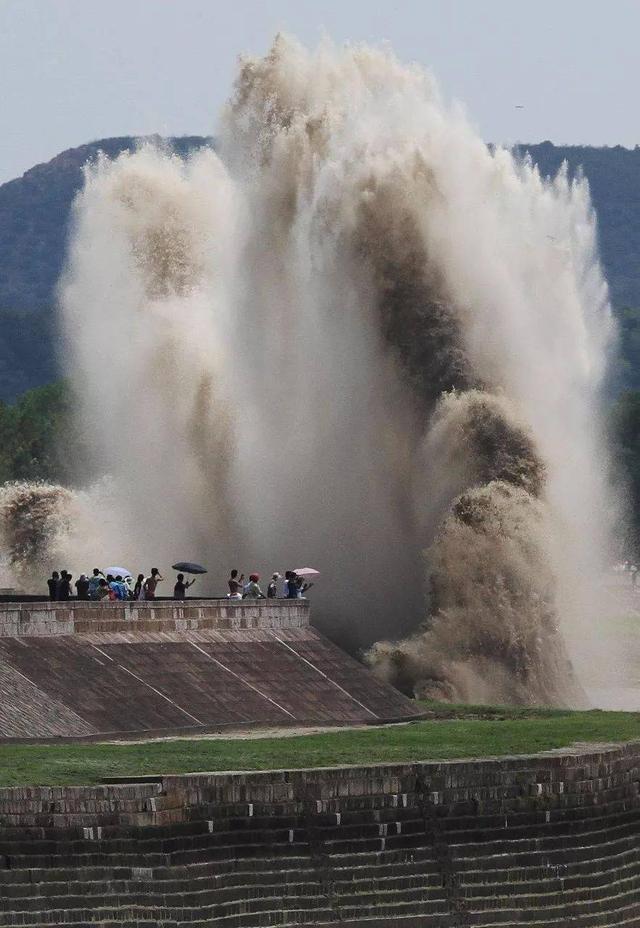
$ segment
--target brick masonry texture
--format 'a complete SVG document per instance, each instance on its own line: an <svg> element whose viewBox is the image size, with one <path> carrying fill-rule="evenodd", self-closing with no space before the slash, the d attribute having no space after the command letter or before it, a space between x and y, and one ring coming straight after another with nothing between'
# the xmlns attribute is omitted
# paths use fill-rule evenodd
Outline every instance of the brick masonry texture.
<svg viewBox="0 0 640 928"><path fill-rule="evenodd" d="M157 781L68 788L29 787L0 790L0 925L210 926L246 928L275 925L346 925L441 928L535 925L539 928L640 926L640 743L490 760L158 777Z"/></svg>
<svg viewBox="0 0 640 928"><path fill-rule="evenodd" d="M35 602L23 603L0 603L0 637L50 637L101 631L184 631L194 629L215 629L224 630L256 628L282 629L304 627L309 624L309 606L308 602L293 600L259 601L231 603L227 600L187 600L182 603L167 601L119 603L72 602L68 603Z"/></svg>
<svg viewBox="0 0 640 928"><path fill-rule="evenodd" d="M225 600L124 604L0 603L0 739L33 739L207 729L222 725L259 725L377 721L415 717L416 706L310 627L308 603L292 602L232 604Z"/></svg>

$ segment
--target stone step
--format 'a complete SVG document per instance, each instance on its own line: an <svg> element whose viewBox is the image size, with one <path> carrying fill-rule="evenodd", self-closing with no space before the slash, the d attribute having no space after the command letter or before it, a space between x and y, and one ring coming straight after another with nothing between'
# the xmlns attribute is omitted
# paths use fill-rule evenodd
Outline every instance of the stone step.
<svg viewBox="0 0 640 928"><path fill-rule="evenodd" d="M301 926L325 924L337 928L336 913L330 908L299 911L286 911L278 910L208 918L204 920L186 911L179 920L155 915L147 919L136 914L131 917L120 917L98 911L95 917L78 921L74 919L75 913L66 913L70 916L63 922L64 928L87 928L87 925L97 925L101 928L270 928L275 925L284 928L301 928ZM21 928L43 928L43 921L20 922L13 923ZM448 928L453 923L439 920L433 923L433 928ZM91 917L95 913L88 913Z"/></svg>
<svg viewBox="0 0 640 928"><path fill-rule="evenodd" d="M108 887L108 892L119 893L142 891L151 891L166 895L175 892L198 891L204 889L225 889L236 887L254 887L280 885L289 887L294 886L312 885L319 882L314 867L287 870L273 869L265 871L251 870L198 874L196 868L189 868L188 872L178 876L158 879L156 870L140 868L142 872L116 877L105 874L102 879L86 878L82 871L74 872L74 878L60 880L4 882L0 891L0 909L4 899L60 896L79 894L98 895Z"/></svg>
<svg viewBox="0 0 640 928"><path fill-rule="evenodd" d="M86 871L5 871L4 876L13 878L13 882L3 881L0 898L63 895L85 891L89 894L98 894L105 885L119 892L122 888L150 886L158 893L167 893L200 886L219 886L296 884L304 874L308 883L317 881L317 873L308 858L289 869L278 868L277 861L256 861L263 869L239 869L240 862L227 863L223 873L216 864L198 864L188 867L150 869L142 868L145 878L135 879L130 868L120 868L113 870L91 868ZM440 885L441 877L437 863L430 858L415 861L401 860L383 862L376 864L370 861L364 865L330 869L335 885L339 887L350 887L356 882L366 886L387 879L406 881L418 880L433 885Z"/></svg>
<svg viewBox="0 0 640 928"><path fill-rule="evenodd" d="M461 895L478 896L505 895L511 893L521 893L532 894L554 890L558 892L586 887L596 887L612 885L617 880L640 874L640 861L637 851L633 851L622 864L618 859L597 861L598 866L589 868L576 873L571 867L553 868L532 868L535 874L534 878L521 879L521 871L502 870L498 872L493 871L489 880L484 879L483 871L478 871L476 880L471 881L467 878L459 885ZM494 880L493 873L498 877Z"/></svg>
<svg viewBox="0 0 640 928"><path fill-rule="evenodd" d="M404 821L372 822L366 825L345 825L341 824L310 829L315 838L329 844L335 844L341 841L357 841L397 835L425 834L425 822L423 818L417 819L413 818Z"/></svg>
<svg viewBox="0 0 640 928"><path fill-rule="evenodd" d="M208 822L199 824L197 831L156 839L113 838L109 840L96 836L96 840L73 840L65 843L41 840L0 843L0 853L22 862L28 855L73 860L86 854L115 855L120 857L130 852L141 855L158 854L173 854L177 852L219 846L268 843L290 844L291 831L296 842L307 837L300 829L277 828L270 831L265 828L258 830L247 828L224 832L210 831ZM456 842L450 844L455 857L460 851L465 858L474 854L501 853L508 847L510 853L514 853L575 845L576 837L583 843L605 833L610 838L637 828L638 821L633 815L624 813L608 821L606 828L578 832L562 829L561 833L541 826L534 837L522 837L522 830L504 829L485 833L486 840L476 840L482 833L475 831L454 831ZM326 842L329 854L334 852L343 841L360 842L384 837L390 839L385 844L390 848L398 835L424 834L425 826L422 820L411 819L404 822L373 823L367 827L337 825L317 830L316 835ZM461 837L469 837L468 841L460 842ZM403 845L410 843L400 839Z"/></svg>
<svg viewBox="0 0 640 928"><path fill-rule="evenodd" d="M420 792L388 793L374 793L357 796L335 796L315 799L293 800L272 803L258 802L251 803L254 815L330 815L338 812L344 816L396 809L409 808L420 809L423 802L428 801L437 808L447 808L452 817L464 816L464 803L471 803L469 814L493 816L503 814L508 807L509 799L513 804L512 812L524 814L532 811L532 803L539 797L540 809L548 809L601 807L609 802L638 801L638 784L631 779L617 781L602 787L598 793L594 793L594 779L580 781L556 783L557 793L545 791L549 784L540 784L541 791L536 784L508 786L500 798L495 797L502 789L497 785L486 786L486 782L463 789ZM235 816L244 817L249 803L221 804L217 796L206 798L206 791L201 791L198 802L186 808L185 813L188 818L198 817ZM518 806L518 800L526 799L526 808Z"/></svg>
<svg viewBox="0 0 640 928"><path fill-rule="evenodd" d="M270 928L275 925L281 928L300 928L307 925L325 925L337 928L336 913L329 909L306 910L301 912L277 910L254 913L246 913L201 919L197 916L190 917L193 913L187 913L178 920L156 914L148 918L137 915L118 917L110 913L106 918L100 911L95 917L83 918L79 921L75 920L76 912L65 913L65 921L57 924L66 928L87 928L87 925L96 925L100 928ZM40 928L51 923L39 921L21 921L11 924L23 928ZM443 923L439 921L429 923L429 928L444 928L449 922Z"/></svg>
<svg viewBox="0 0 640 928"><path fill-rule="evenodd" d="M19 883L66 882L83 879L95 880L134 879L136 872L143 872L145 877L156 880L189 878L191 874L212 877L233 874L266 874L275 872L283 874L313 872L313 866L308 855L298 857L292 856L286 859L287 867L283 867L280 860L267 857L260 857L229 860L195 862L189 865L180 865L172 867L106 866L98 867L38 869L39 868L0 870L0 885L7 883Z"/></svg>
<svg viewBox="0 0 640 928"><path fill-rule="evenodd" d="M401 834L397 835L358 839L329 841L322 844L323 852L330 860L347 855L373 854L409 850L421 851L432 844L425 834L415 834L405 835Z"/></svg>
<svg viewBox="0 0 640 928"><path fill-rule="evenodd" d="M419 807L402 807L339 813L315 812L294 815L254 814L253 805L242 804L243 815L238 815L236 806L232 816L211 812L211 818L203 819L203 809L197 809L198 817L191 817L188 821L142 826L115 824L102 824L101 831L103 840L136 838L137 840L171 838L181 835L201 834L210 830L221 831L272 828L276 821L282 829L306 827L307 823L326 828L337 825L371 827L378 823L414 821L423 819ZM569 827L569 822L587 822L592 818L610 818L616 814L633 816L635 810L640 816L640 800L635 803L619 800L613 803L586 808L561 810L553 809L522 813L514 812L486 815L446 815L439 819L442 828L448 832L462 831L486 833L494 829L500 831L508 826L510 833L519 828L546 827L555 823ZM69 828L39 826L25 827L6 826L0 829L0 842L48 840L57 841L75 838L81 841L86 826ZM157 803L166 797L159 796L152 801Z"/></svg>
<svg viewBox="0 0 640 928"><path fill-rule="evenodd" d="M94 906L107 908L116 896L120 905L132 905L149 904L179 907L196 907L203 904L221 903L247 900L266 896L301 897L314 897L325 894L318 878L304 882L285 882L279 879L277 874L272 874L272 882L241 883L229 884L221 882L214 886L204 880L196 882L183 881L171 886L150 881L120 881L109 883L44 884L33 888L37 891L28 895L3 891L0 901L0 912L32 911L41 909L45 905L47 909L69 909L81 907L89 898Z"/></svg>
<svg viewBox="0 0 640 928"><path fill-rule="evenodd" d="M135 905L129 905L125 902L102 906L71 905L61 910L37 909L18 912L0 912L0 925L4 928L25 922L43 925L55 925L66 924L70 921L90 924L110 919L115 921L128 919L149 920L155 919L157 925L166 920L180 923L182 919L215 921L223 917L279 912L285 921L293 921L288 916L295 912L297 917L327 911L329 906L319 897L283 897L279 895L195 906L164 906L160 902Z"/></svg>
<svg viewBox="0 0 640 928"><path fill-rule="evenodd" d="M508 814L512 811L517 811L532 806L542 811L549 811L558 813L573 812L583 809L587 806L596 806L600 797L607 803L617 801L636 801L637 797L635 793L631 797L628 790L616 790L601 797L597 794L571 795L566 794L548 795L537 798L518 796L513 797L495 796L491 799L480 799L470 795L468 799L453 802L449 805L441 805L453 818L473 815L474 810L483 815Z"/></svg>
<svg viewBox="0 0 640 928"><path fill-rule="evenodd" d="M591 817L583 819L555 820L543 821L528 825L508 823L490 827L470 823L470 827L461 827L457 824L451 825L449 819L444 819L439 823L440 831L452 844L483 844L502 839L512 840L567 836L572 839L583 834L630 825L636 827L640 826L640 806L636 809L624 810L605 816Z"/></svg>
<svg viewBox="0 0 640 928"><path fill-rule="evenodd" d="M640 811L640 797L619 799L606 803L598 802L594 804L568 808L529 808L525 810L512 809L488 814L477 813L468 815L453 815L450 810L438 806L435 810L440 826L452 832L458 829L469 830L476 828L487 829L505 827L510 828L535 824L581 822L596 818L604 819L620 813Z"/></svg>
<svg viewBox="0 0 640 928"><path fill-rule="evenodd" d="M156 867L165 865L195 862L201 860L209 861L258 856L303 856L310 853L308 844L295 840L279 844L266 841L262 843L220 844L213 842L203 842L198 846L187 849L163 852L142 851L132 841L130 850L110 853L104 853L100 847L100 842L96 842L92 852L73 854L69 853L46 855L10 855L10 869L81 868L95 866L139 866Z"/></svg>
<svg viewBox="0 0 640 928"><path fill-rule="evenodd" d="M505 921L485 921L485 915L465 914L466 925L476 928L527 928L580 928L637 928L640 924L640 911L636 905L632 904L604 913L596 913L591 916L572 916L570 922L564 922L550 921L545 918L533 920ZM441 928L439 924L433 928Z"/></svg>
<svg viewBox="0 0 640 928"><path fill-rule="evenodd" d="M484 859L495 856L506 855L513 857L530 854L561 854L566 851L585 850L594 848L617 841L622 841L637 834L640 830L637 824L631 823L609 829L605 828L572 836L560 835L562 836L549 835L543 838L504 840L449 845L453 859L462 866L466 865L475 858Z"/></svg>
<svg viewBox="0 0 640 928"><path fill-rule="evenodd" d="M466 786L459 788L447 788L425 792L424 798L437 805L459 807L462 813L464 804L469 804L471 812L473 804L486 805L486 810L491 811L496 800L503 804L525 800L529 803L537 801L571 805L584 802L585 795L594 794L602 797L605 801L637 795L637 785L626 776L614 776L603 780L593 779L577 780L572 782L562 781L540 782L530 781L519 784L489 784L485 781L474 786Z"/></svg>
<svg viewBox="0 0 640 928"><path fill-rule="evenodd" d="M581 910L568 913L562 905L542 910L537 908L529 911L514 909L495 912L479 912L465 911L465 924L479 928L541 928L564 928L569 925L573 928L621 928L626 925L635 928L640 924L640 903L623 895L614 895L604 902L600 900L592 906L588 903L582 905Z"/></svg>
<svg viewBox="0 0 640 928"><path fill-rule="evenodd" d="M360 887L352 892L335 896L335 901L341 911L348 910L366 910L375 905L388 905L416 906L426 903L433 903L438 909L448 911L447 897L442 887L437 888L421 887L390 889L382 889L378 891L360 891Z"/></svg>
<svg viewBox="0 0 640 928"><path fill-rule="evenodd" d="M563 848L556 850L527 851L513 852L508 848L502 852L483 855L475 854L467 858L458 853L455 858L455 867L461 874L461 878L464 879L464 871L484 869L488 871L502 868L511 870L539 866L552 867L562 865L571 865L604 857L610 854L618 854L628 850L637 852L637 838L632 834L609 842L604 841L591 845Z"/></svg>
<svg viewBox="0 0 640 928"><path fill-rule="evenodd" d="M335 879L335 871L331 872L331 883L333 891L336 896L356 892L360 893L406 889L441 889L443 884L442 876L437 872L418 872L398 873L397 875L361 876L354 875L350 878Z"/></svg>
<svg viewBox="0 0 640 928"><path fill-rule="evenodd" d="M304 856L292 856L285 859L266 856L260 857L213 861L200 861L189 864L180 864L167 867L154 868L150 872L154 881L161 882L193 878L226 879L230 877L239 878L248 875L252 878L267 877L272 873L282 874L284 879L296 874L315 874L315 867L308 853Z"/></svg>
<svg viewBox="0 0 640 928"><path fill-rule="evenodd" d="M310 849L308 844L297 841L293 841L284 845L270 844L259 844L225 845L180 851L176 851L168 855L167 864L171 865L190 864L205 861L236 859L257 857L276 856L286 859L290 856L310 856Z"/></svg>
<svg viewBox="0 0 640 928"><path fill-rule="evenodd" d="M365 880L374 880L399 877L408 878L415 876L426 879L432 879L441 880L441 868L439 862L432 858L424 858L408 859L387 860L385 855L381 855L381 860L376 863L374 859L366 858L367 862L359 861L349 866L336 867L333 860L330 867L331 876L336 883Z"/></svg>
<svg viewBox="0 0 640 928"><path fill-rule="evenodd" d="M618 878L600 885L588 885L576 887L561 886L558 888L551 885L533 893L519 891L520 887L506 887L505 893L481 894L470 895L463 892L466 907L473 911L485 911L517 907L524 911L543 908L556 905L560 899L564 907L585 903L594 903L599 900L610 898L613 892L633 898L637 898L637 891L640 886L640 874Z"/></svg>
<svg viewBox="0 0 640 928"><path fill-rule="evenodd" d="M25 856L31 853L35 856L66 855L73 856L98 851L103 854L120 855L134 849L141 854L154 853L171 853L178 850L187 850L199 847L239 845L243 843L259 844L268 843L288 843L293 829L282 827L278 823L277 827L269 828L228 831L214 831L208 826L193 834L179 834L167 837L156 837L152 835L129 837L105 838L99 829L91 829L87 837L62 841L49 841L45 840L0 842L0 854L7 856Z"/></svg>
<svg viewBox="0 0 640 928"><path fill-rule="evenodd" d="M451 917L449 906L444 900L426 900L415 902L372 902L366 905L346 906L340 906L340 921L354 920L359 924L369 919L384 919L383 924L391 926L396 924L392 919L407 919L407 925L411 925L411 920L419 916L435 916L438 920L434 924L434 928L443 928L447 925L455 925L459 923Z"/></svg>
<svg viewBox="0 0 640 928"><path fill-rule="evenodd" d="M374 866L400 863L406 861L436 868L438 865L434 856L433 847L414 847L416 848L390 849L383 851L379 850L373 853L369 851L351 852L342 852L334 854L330 859L330 863L332 871L349 869L360 866Z"/></svg>

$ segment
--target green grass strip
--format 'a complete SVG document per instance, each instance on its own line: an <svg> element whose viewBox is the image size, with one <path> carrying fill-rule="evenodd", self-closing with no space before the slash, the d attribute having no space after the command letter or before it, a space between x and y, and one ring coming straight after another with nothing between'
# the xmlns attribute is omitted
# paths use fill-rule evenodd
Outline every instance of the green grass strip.
<svg viewBox="0 0 640 928"><path fill-rule="evenodd" d="M292 769L319 766L406 762L530 753L568 746L578 741L591 742L640 740L640 713L515 709L500 707L454 707L431 703L424 706L435 719L390 727L259 739L224 739L176 740L138 744L108 744L0 745L0 786L78 784L97 784L106 776L126 776L230 770Z"/></svg>

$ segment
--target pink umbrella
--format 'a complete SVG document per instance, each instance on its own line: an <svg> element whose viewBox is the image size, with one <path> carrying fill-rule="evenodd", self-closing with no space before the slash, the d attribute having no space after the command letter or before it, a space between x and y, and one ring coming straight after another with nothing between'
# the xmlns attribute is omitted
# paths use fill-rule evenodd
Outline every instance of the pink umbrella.
<svg viewBox="0 0 640 928"><path fill-rule="evenodd" d="M320 573L318 570L308 567L302 567L304 568L295 569L295 575L302 577L316 577L320 575Z"/></svg>

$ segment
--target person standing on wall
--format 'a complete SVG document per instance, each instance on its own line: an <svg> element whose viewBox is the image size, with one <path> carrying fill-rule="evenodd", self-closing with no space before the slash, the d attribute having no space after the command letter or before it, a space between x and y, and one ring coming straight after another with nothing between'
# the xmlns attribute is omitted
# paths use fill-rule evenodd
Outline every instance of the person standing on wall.
<svg viewBox="0 0 640 928"><path fill-rule="evenodd" d="M143 585L145 600L154 600L157 586L158 583L164 580L160 573L158 568L154 567L151 572L151 575L145 580Z"/></svg>
<svg viewBox="0 0 640 928"><path fill-rule="evenodd" d="M287 586L287 594L286 598L291 599L298 599L298 587L297 582L298 578L294 571L288 571Z"/></svg>
<svg viewBox="0 0 640 928"><path fill-rule="evenodd" d="M267 598L277 598L277 583L280 578L280 574L276 571L272 576L271 580L268 585L267 590Z"/></svg>
<svg viewBox="0 0 640 928"><path fill-rule="evenodd" d="M100 577L99 580L97 590L95 596L95 600L99 601L110 598L110 590L106 580L104 577Z"/></svg>
<svg viewBox="0 0 640 928"><path fill-rule="evenodd" d="M97 594L101 579L105 578L99 568L94 568L92 575L88 582L89 584L89 599L96 600L99 598Z"/></svg>
<svg viewBox="0 0 640 928"><path fill-rule="evenodd" d="M186 590L195 583L195 578L185 582L184 574L179 572L174 589L174 600L185 600L186 596Z"/></svg>
<svg viewBox="0 0 640 928"><path fill-rule="evenodd" d="M242 573L238 578L238 570L232 568L228 582L229 591L228 596L230 599L237 600L242 600L244 574Z"/></svg>
<svg viewBox="0 0 640 928"><path fill-rule="evenodd" d="M142 600L144 596L143 586L145 581L145 576L141 572L137 577L134 588L133 593L133 600Z"/></svg>
<svg viewBox="0 0 640 928"><path fill-rule="evenodd" d="M246 599L259 599L266 598L259 585L259 580L260 578L258 574L252 573L249 578L249 583L245 586L244 597Z"/></svg>
<svg viewBox="0 0 640 928"><path fill-rule="evenodd" d="M72 575L65 570L62 570L58 583L56 597L58 601L67 601L71 599L71 585Z"/></svg>
<svg viewBox="0 0 640 928"><path fill-rule="evenodd" d="M75 586L77 594L77 599L84 601L89 600L89 581L85 574L81 574L77 581L75 582Z"/></svg>
<svg viewBox="0 0 640 928"><path fill-rule="evenodd" d="M59 583L60 576L58 571L53 571L51 577L47 581L48 588L49 592L49 601L57 601L57 591Z"/></svg>

